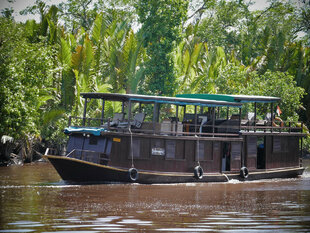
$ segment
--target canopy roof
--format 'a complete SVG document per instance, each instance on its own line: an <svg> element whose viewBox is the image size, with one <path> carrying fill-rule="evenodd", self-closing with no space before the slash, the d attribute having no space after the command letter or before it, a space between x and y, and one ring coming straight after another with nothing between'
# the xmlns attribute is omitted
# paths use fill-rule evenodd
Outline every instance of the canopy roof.
<svg viewBox="0 0 310 233"><path fill-rule="evenodd" d="M230 107L241 107L242 105L239 101L229 101L222 99L216 99L198 98L198 96L191 98L192 97L182 96L173 97L155 96L146 95L128 94L105 93L80 93L83 98L99 99L125 102L130 100L134 102L157 103L161 103L181 105L193 105L213 107L221 107L225 106Z"/></svg>
<svg viewBox="0 0 310 233"><path fill-rule="evenodd" d="M281 99L277 97L264 96L260 96L240 95L234 95L216 94L180 94L175 96L182 98L201 99L210 100L225 101L235 103L257 102L264 103L271 103L280 101Z"/></svg>

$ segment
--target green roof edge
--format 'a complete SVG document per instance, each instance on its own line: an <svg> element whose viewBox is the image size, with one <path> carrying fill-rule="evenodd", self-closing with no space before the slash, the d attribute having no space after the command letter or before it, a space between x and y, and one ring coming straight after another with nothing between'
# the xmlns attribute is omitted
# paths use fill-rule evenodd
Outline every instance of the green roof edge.
<svg viewBox="0 0 310 233"><path fill-rule="evenodd" d="M217 94L177 94L176 97L188 98L201 99L214 100L219 101L223 101L235 103L239 103L239 101L236 101L234 97L229 95Z"/></svg>

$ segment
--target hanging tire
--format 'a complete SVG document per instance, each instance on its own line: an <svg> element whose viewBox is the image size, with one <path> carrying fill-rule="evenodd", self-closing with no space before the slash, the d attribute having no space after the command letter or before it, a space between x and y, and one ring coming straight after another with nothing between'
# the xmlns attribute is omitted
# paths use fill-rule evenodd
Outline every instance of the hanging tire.
<svg viewBox="0 0 310 233"><path fill-rule="evenodd" d="M196 166L194 169L194 177L197 179L202 179L203 177L203 170L201 166Z"/></svg>
<svg viewBox="0 0 310 233"><path fill-rule="evenodd" d="M128 171L128 173L130 181L134 181L133 182L137 180L139 175L138 170L135 168L130 168Z"/></svg>
<svg viewBox="0 0 310 233"><path fill-rule="evenodd" d="M249 172L247 168L248 167L242 167L240 170L240 176L244 179L248 178Z"/></svg>

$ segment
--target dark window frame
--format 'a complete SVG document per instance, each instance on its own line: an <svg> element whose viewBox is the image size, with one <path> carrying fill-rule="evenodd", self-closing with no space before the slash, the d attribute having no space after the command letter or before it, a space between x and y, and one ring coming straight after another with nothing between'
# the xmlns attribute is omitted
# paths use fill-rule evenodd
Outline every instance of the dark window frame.
<svg viewBox="0 0 310 233"><path fill-rule="evenodd" d="M199 141L199 161L206 162L214 161L214 146L216 142L210 141ZM203 157L201 160L201 149L202 151L201 145L203 145ZM196 160L197 162L198 160L198 155L197 153ZM208 145L206 148L206 144Z"/></svg>

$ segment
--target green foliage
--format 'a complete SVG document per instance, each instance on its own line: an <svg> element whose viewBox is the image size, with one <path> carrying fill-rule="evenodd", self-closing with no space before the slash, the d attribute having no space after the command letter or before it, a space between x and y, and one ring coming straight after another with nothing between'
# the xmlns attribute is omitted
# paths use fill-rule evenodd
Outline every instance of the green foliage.
<svg viewBox="0 0 310 233"><path fill-rule="evenodd" d="M246 71L243 66L237 66L231 63L221 68L218 76L215 80L215 84L217 92L220 93L238 94L243 93L244 89L248 88L247 79L248 75Z"/></svg>
<svg viewBox="0 0 310 233"><path fill-rule="evenodd" d="M281 98L281 101L279 105L283 113L281 116L285 120L289 118L289 117L294 120L298 120L297 112L300 108L301 104L300 100L301 100L304 94L304 89L300 87L296 86L296 81L294 81L294 77L288 74L281 72L276 72L268 71L264 74L260 75L254 72L251 75L248 83L246 88L243 93L251 95L276 96Z"/></svg>
<svg viewBox="0 0 310 233"><path fill-rule="evenodd" d="M192 34L186 34L189 35L182 40L179 44L176 49L174 53L174 63L175 63L178 87L177 90L187 93L191 92L191 84L196 81L196 77L202 72L202 64L203 62L202 57L206 51L207 52L208 48L206 43L200 42L200 38L198 38L195 34L191 35ZM190 24L187 29L187 33L194 31Z"/></svg>
<svg viewBox="0 0 310 233"><path fill-rule="evenodd" d="M64 1L58 5L58 9L59 9L61 13L61 17L68 31L75 32L83 28L87 31L91 30L99 12L104 12L104 17L108 24L114 21L119 22L125 19L132 19L135 17L132 10L133 9L131 1L125 0L67 0L69 1Z"/></svg>
<svg viewBox="0 0 310 233"><path fill-rule="evenodd" d="M65 20L66 26L72 29L73 30L77 30L81 28L82 27L88 29L90 29L91 26L96 14L95 9L90 8L92 1L92 0L69 0L65 2L64 2L59 5L59 8L61 11Z"/></svg>
<svg viewBox="0 0 310 233"><path fill-rule="evenodd" d="M303 140L303 154L306 155L304 154L309 154L310 150L310 137L309 136Z"/></svg>
<svg viewBox="0 0 310 233"><path fill-rule="evenodd" d="M172 95L174 92L175 82L175 78L173 70L173 61L170 53L171 53L175 45L179 41L181 30L181 26L186 16L188 2L180 0L171 0L167 1L161 0L153 0L149 1L138 1L136 8L139 16L139 20L142 24L141 32L143 33L143 37L144 47L146 47L149 58L145 65L145 71L147 87L145 92L148 92L159 95Z"/></svg>
<svg viewBox="0 0 310 233"><path fill-rule="evenodd" d="M245 25L248 15L249 11L243 1L227 1L223 0L217 1L213 0L208 2L203 14L202 19L199 23L198 36L202 38L202 40L207 42L211 49L217 46L225 46L226 52L230 52L234 48L233 46L239 45L240 41L239 37L242 36L237 32L242 32L242 29Z"/></svg>
<svg viewBox="0 0 310 233"><path fill-rule="evenodd" d="M0 48L1 59L0 74L0 80L1 84L0 89L1 96L0 119L0 136L6 135L11 136L16 144L20 146L21 150L28 154L25 154L26 157L32 152L31 145L41 137L42 117L48 108L47 103L53 99L55 104L58 100L54 96L53 79L57 69L54 60L56 51L54 47L42 42L33 43L29 41L29 31L28 25L20 25L15 23L11 20L0 18L0 24L1 30L8 32L4 35L1 34L0 42L2 41ZM31 161L31 157L25 159Z"/></svg>
<svg viewBox="0 0 310 233"><path fill-rule="evenodd" d="M304 0L303 3L304 3L301 8L300 13L301 17L300 18L300 22L299 24L303 31L306 32L304 36L304 37L307 42L307 46L309 46L310 44L310 34L309 36L310 28L310 1L308 0Z"/></svg>

